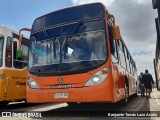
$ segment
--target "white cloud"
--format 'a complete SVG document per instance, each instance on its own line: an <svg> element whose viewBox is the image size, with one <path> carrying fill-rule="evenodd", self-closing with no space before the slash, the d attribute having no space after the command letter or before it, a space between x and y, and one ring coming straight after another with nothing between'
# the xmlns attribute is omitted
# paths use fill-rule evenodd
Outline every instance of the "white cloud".
<svg viewBox="0 0 160 120"><path fill-rule="evenodd" d="M78 5L83 4L96 2L100 2L106 5L107 6L111 5L115 0L72 0L72 1L74 5Z"/></svg>
<svg viewBox="0 0 160 120"><path fill-rule="evenodd" d="M87 3L100 2L104 4L109 12L114 15L116 19L116 23L120 26L122 36L127 46L133 57L136 62L138 70L138 73L142 72L146 69L148 69L152 74L154 77L153 60L155 54L156 34L156 30L154 20L157 16L157 11L152 9L152 1L150 0L72 0L72 3L75 5L83 4Z"/></svg>
<svg viewBox="0 0 160 120"><path fill-rule="evenodd" d="M153 60L155 53L155 44L153 43L147 46L143 45L141 45L141 48L137 47L139 49L136 49L137 54L138 53L142 53L143 54L138 54L133 56L135 61L136 61L136 64L139 72L144 72L146 68L147 69L148 69L151 74L152 72L152 74L154 78L155 79L154 75L155 76L153 62Z"/></svg>
<svg viewBox="0 0 160 120"><path fill-rule="evenodd" d="M9 23L5 25L9 27L15 29L16 29L16 25Z"/></svg>
<svg viewBox="0 0 160 120"><path fill-rule="evenodd" d="M127 2L140 4L144 5L149 3L151 0L72 0L72 1L74 5L78 5L83 4L96 2L100 2L107 6L113 5L111 4L118 1L119 2Z"/></svg>
<svg viewBox="0 0 160 120"><path fill-rule="evenodd" d="M143 4L144 5L150 3L151 0L127 0L125 1L130 1L135 2L139 4Z"/></svg>

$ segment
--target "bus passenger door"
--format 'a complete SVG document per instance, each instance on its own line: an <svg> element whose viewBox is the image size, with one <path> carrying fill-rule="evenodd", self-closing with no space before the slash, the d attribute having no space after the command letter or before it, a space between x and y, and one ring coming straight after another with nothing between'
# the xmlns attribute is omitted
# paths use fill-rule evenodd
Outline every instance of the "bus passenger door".
<svg viewBox="0 0 160 120"><path fill-rule="evenodd" d="M19 41L7 41L7 42L6 46L9 44L11 44L10 48L10 52L8 52L7 47L6 48L6 67L8 67L9 68L6 73L7 88L6 97L7 95L7 100L18 100L25 99L25 82L26 74L25 76L23 75L27 72L24 70L19 70L15 69L15 63L18 64L15 61L16 54L15 49L17 49L17 42ZM8 57L7 56L11 56L9 61L8 59L7 61Z"/></svg>
<svg viewBox="0 0 160 120"><path fill-rule="evenodd" d="M6 85L5 94L6 100L11 101L9 100L13 100L13 96L17 96L17 92L15 88L14 89L15 83L16 81L13 80L13 76L15 73L13 69L12 61L13 55L12 56L13 52L13 49L12 51L13 45L13 41L11 37L7 37L6 45L5 56L5 65L6 69L4 71L6 78ZM11 93L14 92L14 94Z"/></svg>

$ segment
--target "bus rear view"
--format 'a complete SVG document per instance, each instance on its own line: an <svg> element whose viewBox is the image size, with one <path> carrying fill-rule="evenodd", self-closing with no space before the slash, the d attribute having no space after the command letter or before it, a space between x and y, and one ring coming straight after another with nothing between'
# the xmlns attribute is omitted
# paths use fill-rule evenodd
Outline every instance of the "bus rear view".
<svg viewBox="0 0 160 120"><path fill-rule="evenodd" d="M27 102L34 102L38 103L45 102L113 102L117 101L114 92L114 87L112 73L112 66L110 46L109 38L108 33L107 18L106 9L102 4L98 3L93 3L95 4L90 4L68 8L53 12L40 17L35 20L32 27L32 32L30 38L29 61L28 69L29 71L29 76L27 82Z"/></svg>

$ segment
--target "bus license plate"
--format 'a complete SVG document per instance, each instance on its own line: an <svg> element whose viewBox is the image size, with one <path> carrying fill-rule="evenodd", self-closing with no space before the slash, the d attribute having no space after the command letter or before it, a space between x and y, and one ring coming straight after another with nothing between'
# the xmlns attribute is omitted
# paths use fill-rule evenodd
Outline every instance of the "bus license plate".
<svg viewBox="0 0 160 120"><path fill-rule="evenodd" d="M55 93L54 96L54 98L68 98L68 93Z"/></svg>

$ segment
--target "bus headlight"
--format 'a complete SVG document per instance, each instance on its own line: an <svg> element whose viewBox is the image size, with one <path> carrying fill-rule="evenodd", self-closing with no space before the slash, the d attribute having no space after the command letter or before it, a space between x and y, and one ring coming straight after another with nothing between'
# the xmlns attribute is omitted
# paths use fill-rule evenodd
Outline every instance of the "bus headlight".
<svg viewBox="0 0 160 120"><path fill-rule="evenodd" d="M94 84L98 84L100 82L100 78L96 76L92 78L92 80Z"/></svg>
<svg viewBox="0 0 160 120"><path fill-rule="evenodd" d="M32 86L36 86L36 82L35 81L31 81L30 85Z"/></svg>
<svg viewBox="0 0 160 120"><path fill-rule="evenodd" d="M28 81L29 87L35 89L40 89L40 88L36 81L34 81L31 77Z"/></svg>
<svg viewBox="0 0 160 120"><path fill-rule="evenodd" d="M110 68L108 67L109 68L105 68L99 71L89 79L85 85L86 86L88 86L97 85L101 83L105 80L108 75Z"/></svg>

